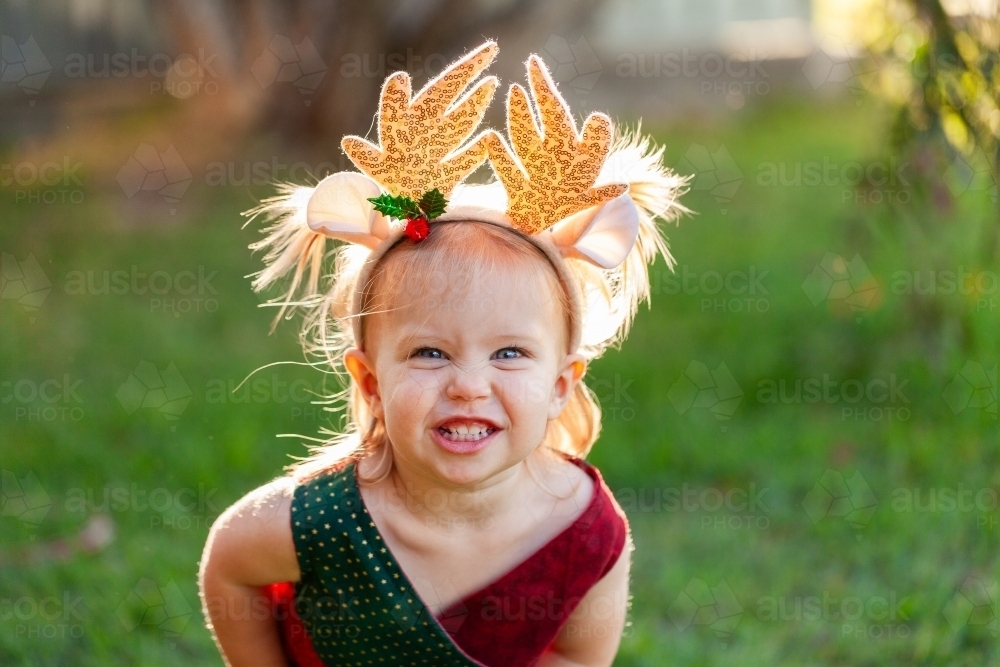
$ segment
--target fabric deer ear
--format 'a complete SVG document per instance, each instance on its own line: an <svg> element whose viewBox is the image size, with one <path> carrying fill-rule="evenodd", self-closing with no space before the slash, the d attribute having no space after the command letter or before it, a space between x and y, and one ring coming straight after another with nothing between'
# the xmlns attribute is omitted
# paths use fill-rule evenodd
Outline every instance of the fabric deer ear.
<svg viewBox="0 0 1000 667"><path fill-rule="evenodd" d="M603 204L580 211L558 223L551 229L552 239L564 256L583 260L604 269L612 269L622 264L635 245L639 229L639 213L635 203L626 192Z"/></svg>
<svg viewBox="0 0 1000 667"><path fill-rule="evenodd" d="M338 172L327 177L318 184L308 202L306 212L306 219L309 229L335 239L361 245L373 249L390 234L389 221L376 210L368 199L381 195L381 189L370 177L354 172Z"/></svg>

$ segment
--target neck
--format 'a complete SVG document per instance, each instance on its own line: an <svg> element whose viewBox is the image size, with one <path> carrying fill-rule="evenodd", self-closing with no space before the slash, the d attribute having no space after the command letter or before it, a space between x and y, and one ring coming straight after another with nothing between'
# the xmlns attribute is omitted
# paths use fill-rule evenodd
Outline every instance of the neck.
<svg viewBox="0 0 1000 667"><path fill-rule="evenodd" d="M527 459L485 480L469 485L454 485L442 480L428 471L405 461L400 461L397 457L383 487L394 499L396 503L405 506L413 515L424 520L426 525L463 526L472 528L489 527L503 514L522 501L535 483L527 467L529 463Z"/></svg>

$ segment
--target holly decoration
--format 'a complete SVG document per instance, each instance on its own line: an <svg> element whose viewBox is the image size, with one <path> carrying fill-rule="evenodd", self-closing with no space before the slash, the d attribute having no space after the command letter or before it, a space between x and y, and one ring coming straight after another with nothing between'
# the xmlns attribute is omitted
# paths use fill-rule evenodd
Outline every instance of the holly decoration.
<svg viewBox="0 0 1000 667"><path fill-rule="evenodd" d="M447 201L439 189L435 188L424 193L418 203L406 196L396 196L386 193L367 200L373 203L375 210L387 216L400 220L407 220L404 232L412 241L419 242L426 238L429 233L428 221L443 214L447 205Z"/></svg>

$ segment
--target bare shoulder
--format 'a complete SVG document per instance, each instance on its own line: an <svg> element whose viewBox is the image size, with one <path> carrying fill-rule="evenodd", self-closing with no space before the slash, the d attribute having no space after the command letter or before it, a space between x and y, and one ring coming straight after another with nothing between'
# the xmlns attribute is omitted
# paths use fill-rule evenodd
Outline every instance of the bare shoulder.
<svg viewBox="0 0 1000 667"><path fill-rule="evenodd" d="M269 524L276 514L282 514L284 518L290 517L291 503L294 492L295 482L291 477L281 477L251 491L231 506L220 517L220 521L224 518L227 523L248 523L253 524L260 523Z"/></svg>
<svg viewBox="0 0 1000 667"><path fill-rule="evenodd" d="M257 586L284 581L297 581L300 575L291 526L291 507L295 486L294 479L283 477L255 489L247 494L222 513L213 524L206 545L202 562L203 572L209 569L216 569L235 583Z"/></svg>

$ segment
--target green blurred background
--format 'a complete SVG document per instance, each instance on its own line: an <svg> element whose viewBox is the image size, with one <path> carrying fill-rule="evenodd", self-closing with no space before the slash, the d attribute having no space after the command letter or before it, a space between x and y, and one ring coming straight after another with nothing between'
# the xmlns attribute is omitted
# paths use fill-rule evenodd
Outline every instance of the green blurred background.
<svg viewBox="0 0 1000 667"><path fill-rule="evenodd" d="M397 67L409 67L417 84L485 36L498 38L502 55L493 70L506 83L522 80L524 56L535 51L545 57L577 115L597 108L642 127L666 147L666 163L692 179L683 203L696 213L667 230L678 267L653 266L653 308L640 311L629 341L594 364L588 377L605 410L604 431L591 456L629 516L634 536L633 605L616 665L1000 665L997 365L1000 353L997 139L1000 133L997 2L521 2L209 3L17 2L0 2L3 66L0 87L0 381L0 471L0 665L221 664L198 607L196 572L208 528L223 509L306 451L302 439L338 422L311 401L328 387L317 370L291 364L271 366L236 388L254 368L301 358L295 321L268 333L272 317L245 278L261 266L246 246L260 237L240 216L285 179L303 182L349 167L336 146L341 134L367 132L381 79Z"/></svg>

